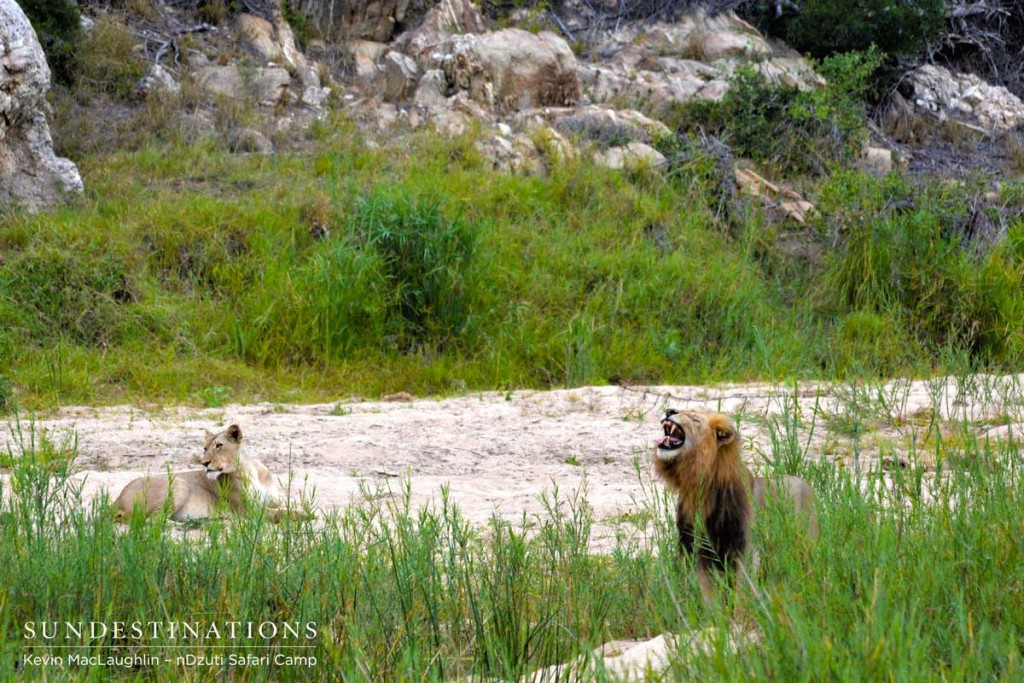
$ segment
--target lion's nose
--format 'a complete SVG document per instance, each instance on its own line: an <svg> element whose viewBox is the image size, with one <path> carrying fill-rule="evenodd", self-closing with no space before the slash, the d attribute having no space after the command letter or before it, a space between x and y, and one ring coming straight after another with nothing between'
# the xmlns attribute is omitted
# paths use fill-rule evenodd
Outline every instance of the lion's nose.
<svg viewBox="0 0 1024 683"><path fill-rule="evenodd" d="M211 460L209 459L202 461L202 463L205 467L209 467Z"/></svg>

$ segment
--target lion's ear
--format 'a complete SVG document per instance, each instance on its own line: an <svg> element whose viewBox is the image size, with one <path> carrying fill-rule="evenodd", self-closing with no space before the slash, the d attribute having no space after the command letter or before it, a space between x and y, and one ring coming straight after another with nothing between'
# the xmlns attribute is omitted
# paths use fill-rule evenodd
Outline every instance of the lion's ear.
<svg viewBox="0 0 1024 683"><path fill-rule="evenodd" d="M227 437L232 441L236 443L239 443L242 437L241 430L237 424L232 424L227 428L226 433Z"/></svg>
<svg viewBox="0 0 1024 683"><path fill-rule="evenodd" d="M204 429L205 436L204 437L204 442L207 446L215 435L215 434L208 429Z"/></svg>
<svg viewBox="0 0 1024 683"><path fill-rule="evenodd" d="M729 420L723 416L716 416L716 419L712 419L711 426L714 430L717 442L720 447L733 443L737 437L737 430Z"/></svg>

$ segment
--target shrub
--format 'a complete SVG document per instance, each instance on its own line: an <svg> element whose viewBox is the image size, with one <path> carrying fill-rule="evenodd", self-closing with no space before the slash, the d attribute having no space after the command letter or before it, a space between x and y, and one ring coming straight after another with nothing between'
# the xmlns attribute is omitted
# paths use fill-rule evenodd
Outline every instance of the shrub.
<svg viewBox="0 0 1024 683"><path fill-rule="evenodd" d="M784 40L797 50L820 59L839 53L867 50L873 45L885 55L919 55L929 41L936 39L944 28L946 11L944 0L803 0L797 4L783 2L783 7L796 7L796 11L786 11L780 16L776 16L777 0L758 0L748 3L747 13L761 29Z"/></svg>
<svg viewBox="0 0 1024 683"><path fill-rule="evenodd" d="M850 160L858 155L866 134L863 118L864 107L861 99L871 74L879 64L880 57L875 51L838 55L825 59L820 68L829 81L823 88L805 91L794 87L773 83L751 66L739 68L731 78L731 88L719 102L698 101L679 111L681 127L705 126L714 134L723 136L736 154L771 164L782 172L822 174L832 163Z"/></svg>
<svg viewBox="0 0 1024 683"><path fill-rule="evenodd" d="M127 99L135 85L146 73L146 62L134 52L135 41L129 28L121 21L113 17L106 17L98 20L83 42L76 60L75 93L79 98L86 99L95 95L104 95L121 100Z"/></svg>
<svg viewBox="0 0 1024 683"><path fill-rule="evenodd" d="M401 325L396 331L401 348L424 342L447 343L459 335L468 315L465 270L474 252L475 240L464 221L445 218L437 200L418 201L401 194L391 194L378 190L361 197L358 201L353 227L380 257L385 279L392 292L390 306L398 315Z"/></svg>
<svg viewBox="0 0 1024 683"><path fill-rule="evenodd" d="M55 82L69 86L74 81L75 54L82 40L81 17L77 3L73 0L19 0L19 4L27 16L36 32L44 51Z"/></svg>

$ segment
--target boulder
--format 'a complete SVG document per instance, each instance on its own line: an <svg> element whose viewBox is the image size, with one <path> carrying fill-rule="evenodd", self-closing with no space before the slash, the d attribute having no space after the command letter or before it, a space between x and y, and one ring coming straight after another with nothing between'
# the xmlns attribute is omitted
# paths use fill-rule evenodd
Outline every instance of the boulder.
<svg viewBox="0 0 1024 683"><path fill-rule="evenodd" d="M235 29L242 44L264 65L269 62L280 62L283 58L282 50L276 39L274 25L263 18L246 13L240 13L235 20Z"/></svg>
<svg viewBox="0 0 1024 683"><path fill-rule="evenodd" d="M50 72L43 52L34 30L18 3L13 0L0 0L0 113L0 201L13 202L34 212L55 205L65 193L82 192L83 184L77 168L70 160L56 156L45 115L46 95L50 85Z"/></svg>
<svg viewBox="0 0 1024 683"><path fill-rule="evenodd" d="M731 12L722 12L709 17L702 7L686 14L674 23L657 22L648 24L638 22L633 26L636 33L631 42L641 41L646 48L658 54L683 56L706 62L736 58L754 61L764 60L772 56L772 48L755 28Z"/></svg>
<svg viewBox="0 0 1024 683"><path fill-rule="evenodd" d="M952 119L977 127L989 134L1005 133L1024 123L1024 102L1004 87L991 85L976 75L956 73L938 65L926 64L914 70L908 79L913 91L912 100L917 112L930 114L942 120Z"/></svg>
<svg viewBox="0 0 1024 683"><path fill-rule="evenodd" d="M805 59L794 53L778 54L756 30L729 11L708 18L700 8L686 14L673 24L636 22L627 25L619 32L608 34L591 49L591 53L612 55L608 59L579 65L579 78L586 95L594 102L643 101L649 111L661 112L696 99L719 100L729 90L729 77L740 64L749 64L773 82L803 89L820 88L825 82Z"/></svg>
<svg viewBox="0 0 1024 683"><path fill-rule="evenodd" d="M210 65L199 68L196 72L196 78L198 86L210 94L231 99L240 99L246 95L245 83L240 70L236 64Z"/></svg>
<svg viewBox="0 0 1024 683"><path fill-rule="evenodd" d="M413 94L420 76L419 68L413 59L396 51L391 51L384 57L384 70L385 80L383 96L385 100L396 102L408 100Z"/></svg>
<svg viewBox="0 0 1024 683"><path fill-rule="evenodd" d="M640 142L631 142L623 146L616 146L599 152L594 155L594 161L599 165L612 169L635 170L645 168L653 168L666 163L666 158L659 152L648 145Z"/></svg>
<svg viewBox="0 0 1024 683"><path fill-rule="evenodd" d="M618 110L608 105L592 105L578 108L560 108L552 107L530 110L519 115L516 119L522 121L529 117L537 117L553 126L555 130L570 138L577 138L597 143L601 147L617 146L630 142L639 142L648 143L655 140L671 136L672 132L665 124L633 110Z"/></svg>
<svg viewBox="0 0 1024 683"><path fill-rule="evenodd" d="M255 70L250 83L236 64L212 65L201 68L196 73L198 85L210 94L231 99L238 99L251 95L255 96L259 104L267 106L275 106L286 101L288 95L291 78L287 70L279 67L259 68Z"/></svg>
<svg viewBox="0 0 1024 683"><path fill-rule="evenodd" d="M576 105L580 98L580 87L575 56L563 38L549 32L534 34L518 29L508 29L479 35L455 35L437 52L431 54L429 62L441 64L451 90L467 92L472 99L495 111L519 111L540 106Z"/></svg>
<svg viewBox="0 0 1024 683"><path fill-rule="evenodd" d="M444 107L447 102L447 81L442 70L436 69L425 72L417 85L413 100L416 105L430 109Z"/></svg>
<svg viewBox="0 0 1024 683"><path fill-rule="evenodd" d="M255 85L258 102L265 106L275 106L279 104L287 103L291 78L290 74L286 69L278 67L257 69Z"/></svg>
<svg viewBox="0 0 1024 683"><path fill-rule="evenodd" d="M510 173L517 173L530 175L542 173L544 169L537 148L529 137L521 133L513 135L498 134L486 140L475 142L476 148L490 161L494 170Z"/></svg>
<svg viewBox="0 0 1024 683"><path fill-rule="evenodd" d="M134 86L132 94L138 99L145 99L153 95L167 94L171 95L178 94L181 89L180 85L169 72L158 64L153 64L145 76Z"/></svg>
<svg viewBox="0 0 1024 683"><path fill-rule="evenodd" d="M400 36L397 40L408 54L423 56L436 49L453 35L460 34L481 34L488 31L487 21L477 6L468 0L442 0L428 11L420 25L415 29Z"/></svg>

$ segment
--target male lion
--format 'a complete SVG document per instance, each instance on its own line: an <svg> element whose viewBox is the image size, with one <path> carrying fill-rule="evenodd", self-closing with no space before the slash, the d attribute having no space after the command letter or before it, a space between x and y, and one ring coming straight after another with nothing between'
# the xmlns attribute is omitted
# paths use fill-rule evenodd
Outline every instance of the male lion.
<svg viewBox="0 0 1024 683"><path fill-rule="evenodd" d="M203 465L204 469L141 477L128 483L115 502L117 520L124 521L130 517L136 505L142 506L147 516L167 504L172 520L179 521L215 516L219 500L226 500L232 511L244 511L247 496L266 505L273 519L284 500L283 493L268 468L258 461L241 455L242 434L238 425L232 425L215 435L207 429L203 456L194 456L195 461Z"/></svg>
<svg viewBox="0 0 1024 683"><path fill-rule="evenodd" d="M754 507L763 508L769 495L786 494L797 513L804 517L808 536L817 537L818 529L812 490L804 480L789 475L777 480L753 476L740 458L740 438L731 420L723 414L668 409L661 423L664 435L655 442L654 459L656 473L678 497L676 520L681 552L692 555L697 544L697 576L705 604L711 608L713 595L710 569L735 569L738 575L745 576L743 557L748 547Z"/></svg>

